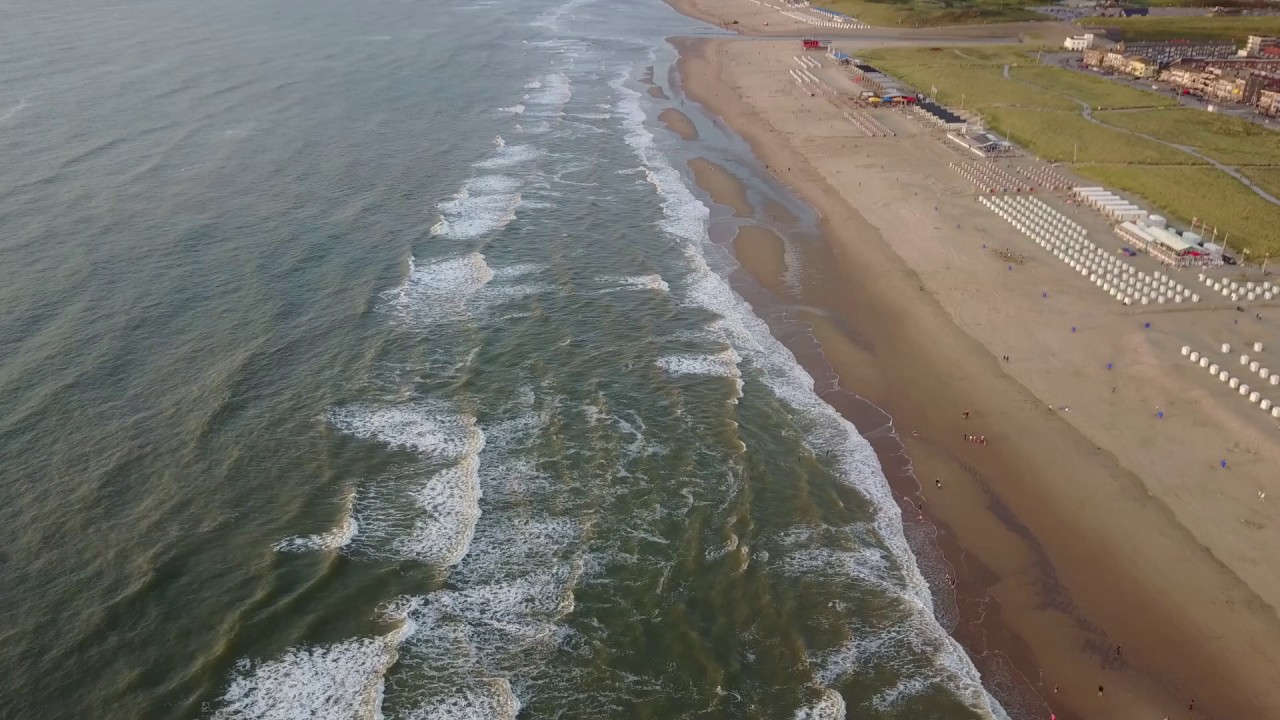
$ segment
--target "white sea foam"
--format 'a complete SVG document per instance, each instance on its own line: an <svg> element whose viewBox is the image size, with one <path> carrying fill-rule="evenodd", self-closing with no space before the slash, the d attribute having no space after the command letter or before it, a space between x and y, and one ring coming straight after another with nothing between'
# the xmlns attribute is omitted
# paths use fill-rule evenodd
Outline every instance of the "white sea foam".
<svg viewBox="0 0 1280 720"><path fill-rule="evenodd" d="M410 711L405 716L406 720L515 720L522 706L509 683L505 678L485 678L468 681L465 685L453 687L442 693L432 697L421 706Z"/></svg>
<svg viewBox="0 0 1280 720"><path fill-rule="evenodd" d="M624 290L649 290L664 293L669 292L670 288L660 275L651 274L649 275L621 276L604 276L594 279L599 283L612 286L607 288L602 292L612 292Z"/></svg>
<svg viewBox="0 0 1280 720"><path fill-rule="evenodd" d="M497 111L519 115L524 113L526 111L526 107L523 103L518 103L512 106L500 108Z"/></svg>
<svg viewBox="0 0 1280 720"><path fill-rule="evenodd" d="M439 204L440 219L431 229L431 234L459 240L476 239L500 230L513 220L521 199L519 191L522 183L514 178L502 175L487 175L471 179L449 200Z"/></svg>
<svg viewBox="0 0 1280 720"><path fill-rule="evenodd" d="M572 97L571 84L567 76L558 72L549 74L543 78L542 85L538 88L534 89L525 96L525 102L531 105L547 106L562 109Z"/></svg>
<svg viewBox="0 0 1280 720"><path fill-rule="evenodd" d="M969 705L984 714L1007 719L1002 708L982 687L978 673L958 643L933 619L930 589L921 574L904 535L901 514L871 446L852 425L814 392L814 383L789 350L773 337L768 327L731 288L726 281L710 269L700 247L709 240L706 231L709 209L694 196L680 175L656 147L653 134L645 127L645 115L641 107L641 93L625 85L633 69L624 66L613 84L620 98L616 107L626 129L626 140L644 165L646 177L659 194L664 212L663 230L686 243L683 249L691 268L686 294L689 303L719 314L724 319L708 329L722 336L745 361L760 370L758 378L781 400L790 406L795 423L805 432L808 445L815 454L831 452L836 461L838 476L866 496L876 509L874 526L902 570L903 583L894 589L911 615L910 632L916 633L917 647L936 648L927 682L945 682ZM830 687L846 669L834 657L818 673ZM663 363L679 367L699 367L693 356L682 356L682 361ZM725 365L717 362L706 367L727 370Z"/></svg>
<svg viewBox="0 0 1280 720"><path fill-rule="evenodd" d="M705 550L704 555L705 559L710 562L721 558L733 552L738 549L740 541L736 534L730 533L730 537L723 543Z"/></svg>
<svg viewBox="0 0 1280 720"><path fill-rule="evenodd" d="M554 643L558 621L572 612L575 605L573 590L582 572L581 561L573 560L532 571L518 577L455 590L441 590L421 599L421 607L409 614L419 629L406 643L406 650L432 658L441 669L471 672L477 667L497 667L518 656L523 649L545 643ZM463 640L472 653L464 658L449 650L457 640Z"/></svg>
<svg viewBox="0 0 1280 720"><path fill-rule="evenodd" d="M298 718L315 718L321 720L343 720L381 717L380 705L383 694L385 673L397 659L397 646L409 630L407 626L386 636L355 639L334 644L293 648L278 658L263 662L240 661L231 681L212 716L216 720L294 720Z"/></svg>
<svg viewBox="0 0 1280 720"><path fill-rule="evenodd" d="M536 80L532 80L525 84L524 87L526 89L536 89L542 87L541 81Z"/></svg>
<svg viewBox="0 0 1280 720"><path fill-rule="evenodd" d="M586 421L589 425L593 425L605 422L611 417L600 405L593 403L585 403L582 408Z"/></svg>
<svg viewBox="0 0 1280 720"><path fill-rule="evenodd" d="M384 613L385 619L399 626L384 636L354 639L338 643L291 648L278 658L266 661L239 660L225 691L212 715L213 720L294 720L301 718L324 720L347 720L351 718L382 718L381 705L384 695L386 671L398 660L398 647L417 630L407 612L417 606L408 601Z"/></svg>
<svg viewBox="0 0 1280 720"><path fill-rule="evenodd" d="M560 30L559 19L568 13L571 13L590 0L570 0L555 8L550 9L539 14L531 24L553 30Z"/></svg>
<svg viewBox="0 0 1280 720"><path fill-rule="evenodd" d="M499 147L494 156L473 164L478 169L496 169L505 168L528 162L546 153L530 145L505 145Z"/></svg>
<svg viewBox="0 0 1280 720"><path fill-rule="evenodd" d="M409 259L409 271L404 281L388 293L393 306L402 311L408 311L420 307L425 303L444 301L454 302L463 300L491 281L495 275L481 253L470 253L461 257L439 259L419 265L415 257Z"/></svg>
<svg viewBox="0 0 1280 720"><path fill-rule="evenodd" d="M323 533L311 535L289 537L279 541L272 547L278 552L300 552L333 551L349 545L358 532L358 524L352 513L352 503L354 495L348 497L346 504L346 511L342 520L337 527Z"/></svg>
<svg viewBox="0 0 1280 720"><path fill-rule="evenodd" d="M484 446L485 436L472 417L444 412L438 407L427 403L400 405L355 405L332 410L328 415L329 422L341 431L363 439L377 440L392 448L409 450L426 456L453 460L476 456Z"/></svg>
<svg viewBox="0 0 1280 720"><path fill-rule="evenodd" d="M819 688L820 697L810 705L797 709L794 716L795 720L844 720L846 716L846 705L842 696L831 688Z"/></svg>
<svg viewBox="0 0 1280 720"><path fill-rule="evenodd" d="M485 435L470 416L448 413L429 403L386 406L352 406L332 411L328 418L335 427L354 436L383 442L390 447L412 451L434 461L452 464L439 469L404 473L394 483L369 485L357 499L355 514L364 530L357 544L360 550L376 556L413 559L439 568L455 565L467 554L480 514L479 456L485 445Z"/></svg>
<svg viewBox="0 0 1280 720"><path fill-rule="evenodd" d="M741 378L741 372L738 366L741 358L731 347L721 352L713 354L691 355L673 355L660 357L656 360L656 364L665 371L674 375L697 375Z"/></svg>
<svg viewBox="0 0 1280 720"><path fill-rule="evenodd" d="M550 123L544 120L527 121L517 126L517 130L525 134L534 135L549 133L552 129Z"/></svg>

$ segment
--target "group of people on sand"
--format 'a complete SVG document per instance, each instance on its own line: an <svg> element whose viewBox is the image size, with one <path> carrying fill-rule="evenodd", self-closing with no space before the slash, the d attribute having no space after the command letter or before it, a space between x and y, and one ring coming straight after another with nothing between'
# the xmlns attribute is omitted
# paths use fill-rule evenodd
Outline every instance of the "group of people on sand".
<svg viewBox="0 0 1280 720"><path fill-rule="evenodd" d="M965 433L964 437L965 441L986 446L987 442L985 435L980 435ZM962 413L963 419L968 419L971 413L967 410Z"/></svg>

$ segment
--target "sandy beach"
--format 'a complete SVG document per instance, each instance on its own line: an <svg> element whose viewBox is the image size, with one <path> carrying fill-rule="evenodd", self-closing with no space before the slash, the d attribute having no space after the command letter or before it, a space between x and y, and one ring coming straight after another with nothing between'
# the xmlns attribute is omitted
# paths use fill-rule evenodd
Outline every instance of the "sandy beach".
<svg viewBox="0 0 1280 720"><path fill-rule="evenodd" d="M1274 422L1178 356L1178 347L1279 337L1271 317L1260 322L1223 307L1148 311L1117 305L976 202L972 186L947 166L961 158L915 121L887 110L876 115L896 136L870 139L857 132L835 101L798 90L786 73L798 46L794 40L679 39L681 90L747 140L761 163L821 214L824 243L806 262L828 273L798 293L784 281L788 261L782 236L764 227L742 226L733 248L752 279L812 326L812 337L790 343L807 368L825 362L841 380L827 399L869 433L878 407L891 413L896 434L872 435L909 524L932 533L957 581L954 588L935 577L934 593L959 613L954 633L1013 717L1106 718L1280 718L1280 578L1269 550L1279 538L1272 496L1280 502L1280 447ZM693 163L694 179L714 200L746 218L742 188L729 172ZM695 17L739 16L739 0L696 0ZM970 433L987 437L986 446L964 440ZM1107 234L1099 221L1090 236Z"/></svg>

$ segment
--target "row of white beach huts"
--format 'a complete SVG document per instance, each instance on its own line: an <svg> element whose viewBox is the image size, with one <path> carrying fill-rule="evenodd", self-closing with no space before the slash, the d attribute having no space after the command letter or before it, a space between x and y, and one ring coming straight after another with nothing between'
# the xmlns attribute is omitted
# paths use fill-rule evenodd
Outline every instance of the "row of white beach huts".
<svg viewBox="0 0 1280 720"><path fill-rule="evenodd" d="M1280 419L1280 405L1276 405L1271 399L1262 397L1261 392L1252 388L1249 384L1239 377L1232 375L1230 371L1223 368L1222 364L1215 362L1208 354L1193 350L1188 344L1181 347L1181 354L1190 361L1205 369L1228 387L1258 406L1261 410L1269 412L1273 418ZM1280 373L1275 373L1248 354L1241 354L1239 358L1239 365L1256 375L1264 382L1274 387L1280 386ZM1220 348L1223 355L1231 352L1230 343L1223 343ZM1263 349L1262 343L1256 341L1253 345L1253 352L1260 353Z"/></svg>

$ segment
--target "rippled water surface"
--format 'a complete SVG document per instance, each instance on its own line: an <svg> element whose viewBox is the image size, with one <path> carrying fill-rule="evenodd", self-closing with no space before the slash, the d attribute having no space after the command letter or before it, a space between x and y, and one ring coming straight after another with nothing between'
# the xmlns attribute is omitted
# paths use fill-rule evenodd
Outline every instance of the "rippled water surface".
<svg viewBox="0 0 1280 720"><path fill-rule="evenodd" d="M0 9L0 308L0 526L0 717L190 718L603 718L978 717L988 705L973 669L939 625L876 458L865 440L814 394L812 381L727 282L734 260L707 235L710 212L684 175L689 148L652 121L661 107L640 82L649 66L663 82L674 58L665 36L708 31L654 1L222 0L162 0L112 5L55 0Z"/></svg>

